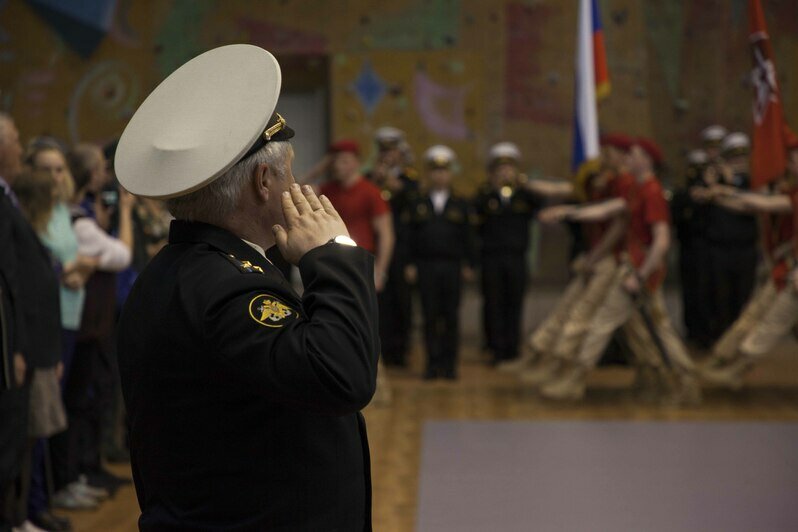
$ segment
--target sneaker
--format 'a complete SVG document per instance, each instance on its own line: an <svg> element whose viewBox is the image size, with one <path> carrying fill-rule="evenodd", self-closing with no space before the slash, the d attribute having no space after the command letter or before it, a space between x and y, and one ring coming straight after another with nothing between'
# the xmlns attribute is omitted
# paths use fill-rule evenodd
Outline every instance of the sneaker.
<svg viewBox="0 0 798 532"><path fill-rule="evenodd" d="M120 487L131 484L132 480L114 475L105 469L101 467L98 471L86 473L86 484L95 488L103 488L108 492L110 496L114 496Z"/></svg>
<svg viewBox="0 0 798 532"><path fill-rule="evenodd" d="M40 528L36 526L27 519L23 524L18 527L13 527L11 532L48 532L44 529Z"/></svg>
<svg viewBox="0 0 798 532"><path fill-rule="evenodd" d="M36 515L31 517L31 523L40 529L46 530L52 532L67 532L72 530L71 523L68 519L57 516L47 511L43 511Z"/></svg>
<svg viewBox="0 0 798 532"><path fill-rule="evenodd" d="M77 494L67 488L65 488L53 495L52 502L53 507L66 510L93 510L97 508L98 504L97 500Z"/></svg>
<svg viewBox="0 0 798 532"><path fill-rule="evenodd" d="M71 484L81 495L85 495L100 501L106 501L109 497L109 492L107 489L90 485L85 475L80 475L77 482Z"/></svg>

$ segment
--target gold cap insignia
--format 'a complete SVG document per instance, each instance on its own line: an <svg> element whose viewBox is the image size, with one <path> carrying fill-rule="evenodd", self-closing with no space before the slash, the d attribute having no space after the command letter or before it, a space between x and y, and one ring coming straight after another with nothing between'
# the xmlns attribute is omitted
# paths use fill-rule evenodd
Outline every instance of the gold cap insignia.
<svg viewBox="0 0 798 532"><path fill-rule="evenodd" d="M269 294L262 294L255 297L250 301L249 308L249 313L253 320L264 326L274 328L280 328L286 325L286 323L299 317L298 313L276 297Z"/></svg>

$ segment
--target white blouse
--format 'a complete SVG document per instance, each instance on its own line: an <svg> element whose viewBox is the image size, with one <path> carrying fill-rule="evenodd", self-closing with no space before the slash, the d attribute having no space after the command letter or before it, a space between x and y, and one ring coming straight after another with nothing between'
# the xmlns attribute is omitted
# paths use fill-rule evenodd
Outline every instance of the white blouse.
<svg viewBox="0 0 798 532"><path fill-rule="evenodd" d="M132 258L132 253L122 241L109 235L91 218L85 217L76 220L72 226L78 241L78 254L86 256L99 258L98 271L117 272L124 270L130 265Z"/></svg>

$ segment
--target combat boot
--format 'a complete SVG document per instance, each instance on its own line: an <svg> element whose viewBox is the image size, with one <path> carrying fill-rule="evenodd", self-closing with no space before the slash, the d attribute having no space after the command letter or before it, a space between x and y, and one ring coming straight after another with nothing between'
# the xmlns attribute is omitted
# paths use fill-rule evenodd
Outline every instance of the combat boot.
<svg viewBox="0 0 798 532"><path fill-rule="evenodd" d="M751 368L752 364L749 360L741 356L737 356L731 359L714 358L709 361L700 371L701 378L710 383L729 388L733 390L738 390L742 388L744 375Z"/></svg>
<svg viewBox="0 0 798 532"><path fill-rule="evenodd" d="M522 383L535 387L546 383L554 378L563 365L562 359L552 356L543 357L537 364L527 370L522 372L520 378Z"/></svg>
<svg viewBox="0 0 798 532"><path fill-rule="evenodd" d="M497 366L497 370L503 373L516 373L520 372L526 368L535 364L540 358L535 350L531 348L526 348L522 355L515 359L501 362Z"/></svg>
<svg viewBox="0 0 798 532"><path fill-rule="evenodd" d="M577 363L568 363L560 370L555 378L543 386L539 389L541 396L553 400L567 400L574 401L581 400L584 396L586 388L586 382L587 368Z"/></svg>
<svg viewBox="0 0 798 532"><path fill-rule="evenodd" d="M641 401L647 403L654 403L661 397L666 386L660 369L651 365L638 365L635 370L635 377L632 386L632 392Z"/></svg>
<svg viewBox="0 0 798 532"><path fill-rule="evenodd" d="M688 373L679 373L674 375L673 383L670 394L662 403L670 406L696 406L700 404L702 400L702 392L699 380L695 375Z"/></svg>

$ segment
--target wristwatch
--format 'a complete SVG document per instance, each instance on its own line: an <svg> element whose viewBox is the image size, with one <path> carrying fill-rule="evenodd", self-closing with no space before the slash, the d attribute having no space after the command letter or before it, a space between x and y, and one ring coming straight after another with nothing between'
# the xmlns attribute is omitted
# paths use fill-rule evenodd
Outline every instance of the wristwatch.
<svg viewBox="0 0 798 532"><path fill-rule="evenodd" d="M338 235L330 240L329 243L334 243L347 246L356 247L357 245L355 241L348 236L344 235Z"/></svg>

